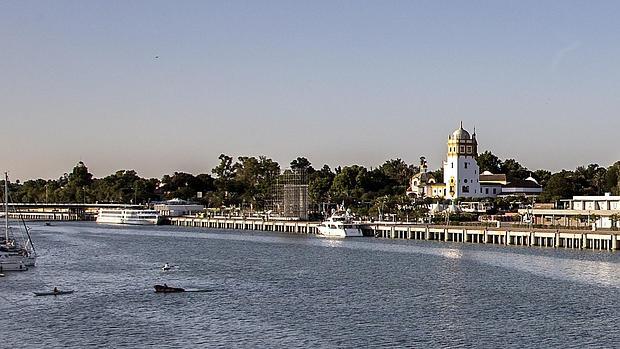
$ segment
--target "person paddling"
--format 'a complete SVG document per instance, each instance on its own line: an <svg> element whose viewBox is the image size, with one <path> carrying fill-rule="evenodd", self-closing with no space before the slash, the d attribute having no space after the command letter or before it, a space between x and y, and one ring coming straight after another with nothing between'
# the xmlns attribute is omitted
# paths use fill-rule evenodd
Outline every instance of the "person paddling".
<svg viewBox="0 0 620 349"><path fill-rule="evenodd" d="M54 293L58 293L59 291L57 287L54 287L53 291Z"/></svg>

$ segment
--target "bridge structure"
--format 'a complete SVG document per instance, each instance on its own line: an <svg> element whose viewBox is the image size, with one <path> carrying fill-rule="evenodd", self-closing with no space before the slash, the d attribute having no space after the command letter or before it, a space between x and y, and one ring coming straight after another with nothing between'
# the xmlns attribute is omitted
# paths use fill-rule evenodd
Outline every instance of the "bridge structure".
<svg viewBox="0 0 620 349"><path fill-rule="evenodd" d="M11 203L9 207L8 217L13 219L36 220L41 220L48 221L57 220L69 221L92 220L96 218L97 213L100 208L144 208L144 205L117 203ZM5 212L1 211L1 215L4 216Z"/></svg>

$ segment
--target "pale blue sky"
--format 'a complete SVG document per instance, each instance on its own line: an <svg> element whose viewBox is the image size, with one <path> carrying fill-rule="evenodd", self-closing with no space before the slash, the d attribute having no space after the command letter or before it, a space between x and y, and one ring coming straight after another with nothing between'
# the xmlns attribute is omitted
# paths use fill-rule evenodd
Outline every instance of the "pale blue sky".
<svg viewBox="0 0 620 349"><path fill-rule="evenodd" d="M5 1L0 3L0 97L2 128L0 164L16 178L56 178L82 159L96 176L104 176L118 169L136 169L141 176L158 177L176 170L194 173L210 172L221 152L231 155L266 155L284 165L297 156L307 156L316 167L356 164L375 166L396 156L414 164L421 155L428 157L430 167L439 168L445 156L446 139L462 119L466 128L477 127L480 151L490 150L502 158L515 158L529 168L572 169L580 164L597 163L606 166L619 159L618 133L620 122L620 26L618 1L144 1Z"/></svg>

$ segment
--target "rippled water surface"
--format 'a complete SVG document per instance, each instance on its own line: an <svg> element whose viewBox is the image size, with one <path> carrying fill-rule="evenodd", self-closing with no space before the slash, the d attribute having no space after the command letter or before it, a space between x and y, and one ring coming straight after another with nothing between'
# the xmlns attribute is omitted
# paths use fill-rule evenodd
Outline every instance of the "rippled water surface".
<svg viewBox="0 0 620 349"><path fill-rule="evenodd" d="M267 348L314 347L432 347L547 348L618 347L619 253L388 240L368 238L334 240L300 235L155 227L130 227L100 226L90 223L58 223L51 226L33 225L33 234L39 254L38 266L26 272L8 274L0 280L0 348L167 347L263 347ZM159 283L190 288L209 288L214 292L204 293L154 294L152 286ZM50 290L54 287L76 290L75 294L53 297L34 297L32 292ZM176 266L167 273L158 268L166 262Z"/></svg>

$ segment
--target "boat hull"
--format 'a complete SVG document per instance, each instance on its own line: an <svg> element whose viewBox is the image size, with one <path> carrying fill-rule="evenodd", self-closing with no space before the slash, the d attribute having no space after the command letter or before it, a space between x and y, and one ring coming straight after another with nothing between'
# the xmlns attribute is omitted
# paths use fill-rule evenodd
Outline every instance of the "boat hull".
<svg viewBox="0 0 620 349"><path fill-rule="evenodd" d="M75 291L71 290L69 291L45 292L33 292L35 296L55 296L60 295L71 294Z"/></svg>
<svg viewBox="0 0 620 349"><path fill-rule="evenodd" d="M156 225L160 222L160 217L157 211L153 210L116 209L100 209L96 221L97 223L106 224L116 224L139 225Z"/></svg>
<svg viewBox="0 0 620 349"><path fill-rule="evenodd" d="M363 235L361 229L357 228L358 227L352 228L332 228L323 226L319 226L318 229L319 235L327 237L337 237L341 238L350 237L362 237Z"/></svg>
<svg viewBox="0 0 620 349"><path fill-rule="evenodd" d="M0 274L1 272L14 271L27 271L28 267L22 262L0 262Z"/></svg>
<svg viewBox="0 0 620 349"><path fill-rule="evenodd" d="M154 288L156 293L172 293L185 292L185 289L181 288L173 287L162 285L155 285Z"/></svg>

